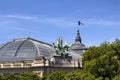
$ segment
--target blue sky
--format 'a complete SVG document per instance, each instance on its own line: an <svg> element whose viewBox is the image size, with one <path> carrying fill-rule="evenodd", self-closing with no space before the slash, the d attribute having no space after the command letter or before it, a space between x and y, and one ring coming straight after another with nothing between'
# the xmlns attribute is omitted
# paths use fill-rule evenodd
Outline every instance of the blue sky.
<svg viewBox="0 0 120 80"><path fill-rule="evenodd" d="M77 29L80 29L80 33L82 38L82 42L87 46L99 45L101 42L108 41L113 41L117 38L119 38L120 40L120 0L0 0L0 44L11 41L16 38L20 38L29 37L42 41L49 43L55 42L59 38L57 37L62 37L63 39L69 43L74 43L74 41L76 34ZM77 23L79 20L83 22L85 26L78 26Z"/></svg>

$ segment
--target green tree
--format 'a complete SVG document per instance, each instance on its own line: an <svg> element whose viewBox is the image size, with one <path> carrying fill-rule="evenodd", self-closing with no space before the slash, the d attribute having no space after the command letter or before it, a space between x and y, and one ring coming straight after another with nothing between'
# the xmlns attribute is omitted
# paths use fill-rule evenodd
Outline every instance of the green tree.
<svg viewBox="0 0 120 80"><path fill-rule="evenodd" d="M65 79L68 80L95 80L95 79L94 75L93 75L88 72L81 70L76 70L73 72L71 72L65 75Z"/></svg>
<svg viewBox="0 0 120 80"><path fill-rule="evenodd" d="M120 80L120 75L118 75L116 76L115 77L113 80Z"/></svg>
<svg viewBox="0 0 120 80"><path fill-rule="evenodd" d="M59 71L50 73L46 76L46 80L65 80L65 76L63 72L57 72Z"/></svg>
<svg viewBox="0 0 120 80"><path fill-rule="evenodd" d="M18 78L18 80L41 80L41 79L37 74L33 73L22 73Z"/></svg>
<svg viewBox="0 0 120 80"><path fill-rule="evenodd" d="M94 76L100 78L100 77L104 78L102 80L108 79L112 80L114 77L120 73L120 66L119 68L120 64L120 40L117 39L117 40L112 43L106 42L102 43L100 46L96 47L97 46L90 47L88 51L87 51L83 54L84 68L85 70L90 72L91 74L96 75Z"/></svg>
<svg viewBox="0 0 120 80"><path fill-rule="evenodd" d="M0 77L0 80L17 80L17 77L13 74L7 74L5 75Z"/></svg>

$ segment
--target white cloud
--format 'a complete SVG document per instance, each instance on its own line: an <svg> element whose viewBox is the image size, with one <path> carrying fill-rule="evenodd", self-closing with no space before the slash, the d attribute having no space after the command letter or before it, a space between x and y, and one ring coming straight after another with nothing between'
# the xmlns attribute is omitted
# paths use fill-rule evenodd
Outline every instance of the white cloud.
<svg viewBox="0 0 120 80"><path fill-rule="evenodd" d="M41 17L28 16L16 15L1 15L0 18L2 18L2 22L6 22L7 21L3 19L5 18L9 20L9 21L13 20L11 21L20 20L28 20L41 23L55 25L57 27L71 27L75 25L76 23L65 18L58 18L44 17L45 18Z"/></svg>
<svg viewBox="0 0 120 80"><path fill-rule="evenodd" d="M112 26L120 26L120 21L116 21L104 19L98 19L92 18L94 19L89 19L85 20L85 23L88 25L99 25Z"/></svg>
<svg viewBox="0 0 120 80"><path fill-rule="evenodd" d="M38 17L34 16L30 16L16 15L0 15L0 23L3 23L1 24L5 23L5 25L9 24L8 25L12 24L13 25L19 22L16 21L20 21L24 20L29 21L36 22L44 24L56 25L54 26L58 27L73 27L77 26L77 21L69 19L70 18L59 17L61 18L57 17L59 18L49 17L40 17L36 16ZM87 25L95 25L110 26L120 26L120 21L116 21L101 19L92 18L92 19L83 20L84 24Z"/></svg>
<svg viewBox="0 0 120 80"><path fill-rule="evenodd" d="M3 17L10 18L20 19L29 20L37 20L37 17L30 16L26 16L16 15L7 15Z"/></svg>

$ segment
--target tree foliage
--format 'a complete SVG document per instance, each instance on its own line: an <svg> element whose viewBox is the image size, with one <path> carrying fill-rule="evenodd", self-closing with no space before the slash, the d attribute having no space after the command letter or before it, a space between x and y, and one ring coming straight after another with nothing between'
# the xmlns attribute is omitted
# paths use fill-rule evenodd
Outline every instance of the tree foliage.
<svg viewBox="0 0 120 80"><path fill-rule="evenodd" d="M93 75L88 72L81 70L76 70L73 72L71 72L67 74L66 75L65 77L67 77L64 79L69 80L95 80L95 79L94 75Z"/></svg>
<svg viewBox="0 0 120 80"><path fill-rule="evenodd" d="M63 72L60 72L56 71L58 72L53 72L47 75L46 77L47 79L45 80L65 80L65 76Z"/></svg>
<svg viewBox="0 0 120 80"><path fill-rule="evenodd" d="M1 76L0 75L0 80L42 80L41 77L34 73L21 73L20 75L16 76L13 74L8 74Z"/></svg>
<svg viewBox="0 0 120 80"><path fill-rule="evenodd" d="M41 80L41 79L37 74L33 73L22 73L19 77L20 80Z"/></svg>
<svg viewBox="0 0 120 80"><path fill-rule="evenodd" d="M5 74L4 76L0 76L0 80L17 80L17 77L13 74Z"/></svg>
<svg viewBox="0 0 120 80"><path fill-rule="evenodd" d="M116 76L115 77L113 80L120 80L120 75L118 75Z"/></svg>
<svg viewBox="0 0 120 80"><path fill-rule="evenodd" d="M99 78L100 77L104 78L102 80L108 79L112 80L114 77L120 73L120 40L116 39L113 43L105 42L103 43L99 46L98 47L94 46L90 47L88 51L84 53L83 58L84 64L84 68L85 70L90 72L91 74L96 75L94 76Z"/></svg>

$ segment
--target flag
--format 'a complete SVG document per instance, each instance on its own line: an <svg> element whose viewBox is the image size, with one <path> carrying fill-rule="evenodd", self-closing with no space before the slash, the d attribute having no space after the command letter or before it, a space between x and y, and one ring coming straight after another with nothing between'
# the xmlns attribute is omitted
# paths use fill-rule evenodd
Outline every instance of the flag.
<svg viewBox="0 0 120 80"><path fill-rule="evenodd" d="M78 21L78 25L83 25L85 24L80 21Z"/></svg>

